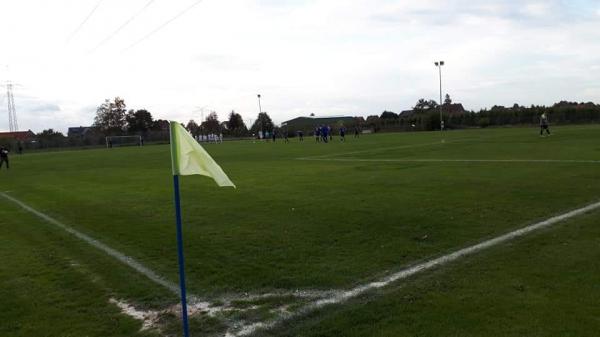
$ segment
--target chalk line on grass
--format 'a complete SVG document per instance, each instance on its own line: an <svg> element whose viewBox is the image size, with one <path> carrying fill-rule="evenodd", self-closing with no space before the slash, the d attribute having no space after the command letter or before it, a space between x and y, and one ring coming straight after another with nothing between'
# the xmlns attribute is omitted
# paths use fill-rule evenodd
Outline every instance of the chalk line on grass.
<svg viewBox="0 0 600 337"><path fill-rule="evenodd" d="M226 336L231 337L247 336L260 329L270 329L285 321L311 312L328 305L339 304L363 294L369 291L387 286L397 281L405 279L424 271L447 264L458 259L498 245L505 242L518 238L537 230L548 227L558 223L583 214L600 208L600 201L589 205L548 219L505 234L456 251L410 267L384 277L376 281L361 285L334 295L328 298L319 299L305 306L296 312L272 321L255 323L240 327L236 332L228 331Z"/></svg>
<svg viewBox="0 0 600 337"><path fill-rule="evenodd" d="M600 160L570 160L548 159L407 159L372 159L350 158L326 158L306 157L304 158L297 158L297 160L318 161L328 161L351 162L396 162L419 163L444 163L446 162L451 163L455 162L456 163L569 163L592 164L600 164Z"/></svg>
<svg viewBox="0 0 600 337"><path fill-rule="evenodd" d="M112 257L135 270L157 284L162 286L171 292L178 295L179 293L179 287L174 283L167 280L143 265L134 259L85 234L78 231L47 215L31 207L17 199L3 192L0 192L1 196L11 201L30 213L52 224L73 235L83 241L102 251Z"/></svg>
<svg viewBox="0 0 600 337"><path fill-rule="evenodd" d="M271 298L281 298L290 297L294 300L314 300L334 296L339 293L334 290L321 290L299 289L291 291L283 290L260 294L247 293L243 294L233 294L219 298L213 303L205 300L201 300L196 296L188 292L188 312L190 316L200 313L214 317L221 313L236 312L242 312L256 309L256 305L245 308L235 308L235 302L241 302L250 303L254 301L259 301ZM0 196L14 203L30 213L78 238L135 270L157 284L165 288L174 294L179 295L179 286L172 282L167 280L134 259L79 231L37 210L4 192L0 192ZM156 319L159 311L141 311L123 301L119 301L112 299L111 303L115 304L126 314L138 320L142 320L145 328L153 328L156 324ZM182 311L179 303L166 310L176 313ZM243 320L235 324L244 324Z"/></svg>
<svg viewBox="0 0 600 337"><path fill-rule="evenodd" d="M396 282L436 267L444 265L461 258L525 235L535 231L600 208L600 201L589 205L548 219L482 242L407 268L386 276L378 280L346 290L315 291L305 290L269 293L260 295L247 294L240 297L226 299L224 304L215 305L205 301L200 301L192 295L189 296L191 313L198 312L204 312L210 316L236 310L232 305L232 301L250 301L279 296L283 297L289 296L308 299L312 301L293 312L289 312L286 306L274 309L280 317L271 321L243 323L239 321L226 332L226 336L235 337L249 335L260 329L267 329L272 328L285 321L304 315L328 305L339 304L373 290L384 287ZM179 289L177 285L165 279L132 258L125 255L89 236L78 231L10 196L4 192L0 192L0 196L18 205L27 211L75 236L132 268L175 294L179 294ZM152 321L153 316L145 317L139 316L137 312L131 312L131 308L122 305L118 306L124 311L139 319Z"/></svg>
<svg viewBox="0 0 600 337"><path fill-rule="evenodd" d="M462 140L455 140L453 141L441 141L428 143L412 144L402 145L389 147L377 148L373 148L365 150L360 150L348 152L336 153L328 153L328 154L312 156L296 158L298 160L319 160L319 158L326 160L329 158L339 156L352 154L367 153L389 150L398 149L413 148L430 146L437 145L442 145L452 143L460 142Z"/></svg>

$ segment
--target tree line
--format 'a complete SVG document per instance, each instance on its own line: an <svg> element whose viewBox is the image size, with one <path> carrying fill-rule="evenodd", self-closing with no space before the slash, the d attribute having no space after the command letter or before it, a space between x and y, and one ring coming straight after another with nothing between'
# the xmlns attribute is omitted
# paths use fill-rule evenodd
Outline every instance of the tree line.
<svg viewBox="0 0 600 337"><path fill-rule="evenodd" d="M145 142L169 142L169 121L161 119L154 119L151 113L145 109L128 109L125 100L119 96L111 100L107 99L97 107L92 127L86 128L85 133L73 135L66 135L53 129L46 129L36 135L35 147L92 146L104 145L106 136L121 136L132 135L141 136ZM267 112L260 112L249 130L241 115L232 110L229 114L228 120L220 122L216 111L211 111L205 119L198 124L194 119L190 120L184 125L189 132L196 136L212 134L222 135L226 137L251 137L261 131L267 131L272 132L275 126Z"/></svg>
<svg viewBox="0 0 600 337"><path fill-rule="evenodd" d="M154 119L151 113L145 109L128 110L124 99L117 97L112 100L107 99L97 108L93 124L83 135L67 136L53 129L44 130L36 135L36 143L33 147L93 146L104 145L106 136L129 135L140 135L148 142L169 142L169 121L161 119ZM532 105L527 107L516 104L510 107L495 106L477 111L468 111L464 110L452 111L453 103L449 95L446 96L442 106L444 124L447 129L452 129L517 125L538 125L540 115L546 112L552 124L579 124L600 122L600 105L592 102L577 102L561 101L550 106ZM424 131L439 130L439 105L435 100L419 99L412 109L398 113L386 110L379 115L371 115L366 118L356 117L353 124L345 127L369 128L375 131ZM184 126L195 136L214 134L222 135L226 137L254 137L260 132L279 130L266 112L259 113L249 129L240 114L234 111L230 112L226 121L220 121L216 112L212 111L199 125L195 120L189 120Z"/></svg>
<svg viewBox="0 0 600 337"><path fill-rule="evenodd" d="M560 101L550 106L532 105L528 107L515 104L511 107L495 106L477 111L469 111L456 108L447 94L446 98L441 107L445 128L450 129L473 128L482 128L498 126L525 125L538 125L541 114L546 113L551 124L575 124L596 123L600 122L600 105L592 102L578 102ZM360 122L361 127L372 129L377 132L382 130L387 131L418 130L425 131L440 130L440 106L435 100L419 99L412 110L408 110L401 113L395 113L391 111L385 111L380 115L372 115Z"/></svg>

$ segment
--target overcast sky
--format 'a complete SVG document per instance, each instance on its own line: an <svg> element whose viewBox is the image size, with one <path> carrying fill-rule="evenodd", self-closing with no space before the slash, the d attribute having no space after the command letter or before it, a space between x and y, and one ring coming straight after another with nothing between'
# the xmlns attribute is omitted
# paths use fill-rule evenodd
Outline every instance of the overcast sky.
<svg viewBox="0 0 600 337"><path fill-rule="evenodd" d="M561 100L600 102L600 1L573 0L553 1L506 1L348 0L340 1L300 0L204 0L193 6L198 0L52 0L1 0L0 5L0 29L2 48L0 54L0 79L3 84L8 78L17 83L14 94L20 129L39 131L48 127L65 131L68 126L91 125L97 107L106 98L123 97L129 109L149 109L155 118L199 121L203 112L215 110L223 120L231 110L241 113L248 124L258 114L257 93L262 94L262 106L277 123L302 115L360 115L379 114L385 109L397 112L411 107L421 97L439 100L437 71L432 61L441 59L447 63L442 72L444 91L468 109L514 104L549 104ZM5 90L0 97L0 131L8 128Z"/></svg>

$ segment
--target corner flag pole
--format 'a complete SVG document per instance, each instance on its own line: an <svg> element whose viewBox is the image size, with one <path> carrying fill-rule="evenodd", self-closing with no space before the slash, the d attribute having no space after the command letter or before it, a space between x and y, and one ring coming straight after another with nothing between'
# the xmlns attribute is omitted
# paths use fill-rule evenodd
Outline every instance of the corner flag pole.
<svg viewBox="0 0 600 337"><path fill-rule="evenodd" d="M170 121L170 138L172 167L174 190L174 200L176 215L177 238L179 270L180 290L182 309L182 320L184 333L184 337L189 337L188 316L187 312L183 242L179 181L179 175L202 175L210 177L221 187L228 186L236 188L234 183L230 180L220 167L190 134L178 122Z"/></svg>
<svg viewBox="0 0 600 337"><path fill-rule="evenodd" d="M182 320L184 335L184 337L189 337L189 331L187 307L186 296L185 273L183 246L182 224L181 217L180 195L179 188L179 175L173 175L174 193L174 199L176 215L177 240L178 250L179 275L180 291L182 310Z"/></svg>

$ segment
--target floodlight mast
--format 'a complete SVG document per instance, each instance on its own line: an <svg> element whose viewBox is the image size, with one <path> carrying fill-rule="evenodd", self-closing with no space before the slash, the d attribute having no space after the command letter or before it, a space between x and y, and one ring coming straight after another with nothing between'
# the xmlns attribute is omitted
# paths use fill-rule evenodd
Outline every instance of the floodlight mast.
<svg viewBox="0 0 600 337"><path fill-rule="evenodd" d="M261 102L261 94L257 94L258 100L259 110L259 114L258 118L260 119L261 118L260 115L262 113ZM261 124L261 132L264 136L264 130L262 128L262 122Z"/></svg>
<svg viewBox="0 0 600 337"><path fill-rule="evenodd" d="M440 109L440 131L443 131L444 127L443 117L442 112L442 104L443 106L442 99L442 80L441 69L443 65L444 67L445 62L443 61L437 61L435 62L434 63L437 68L438 68L439 72L439 91L440 99L439 103Z"/></svg>

